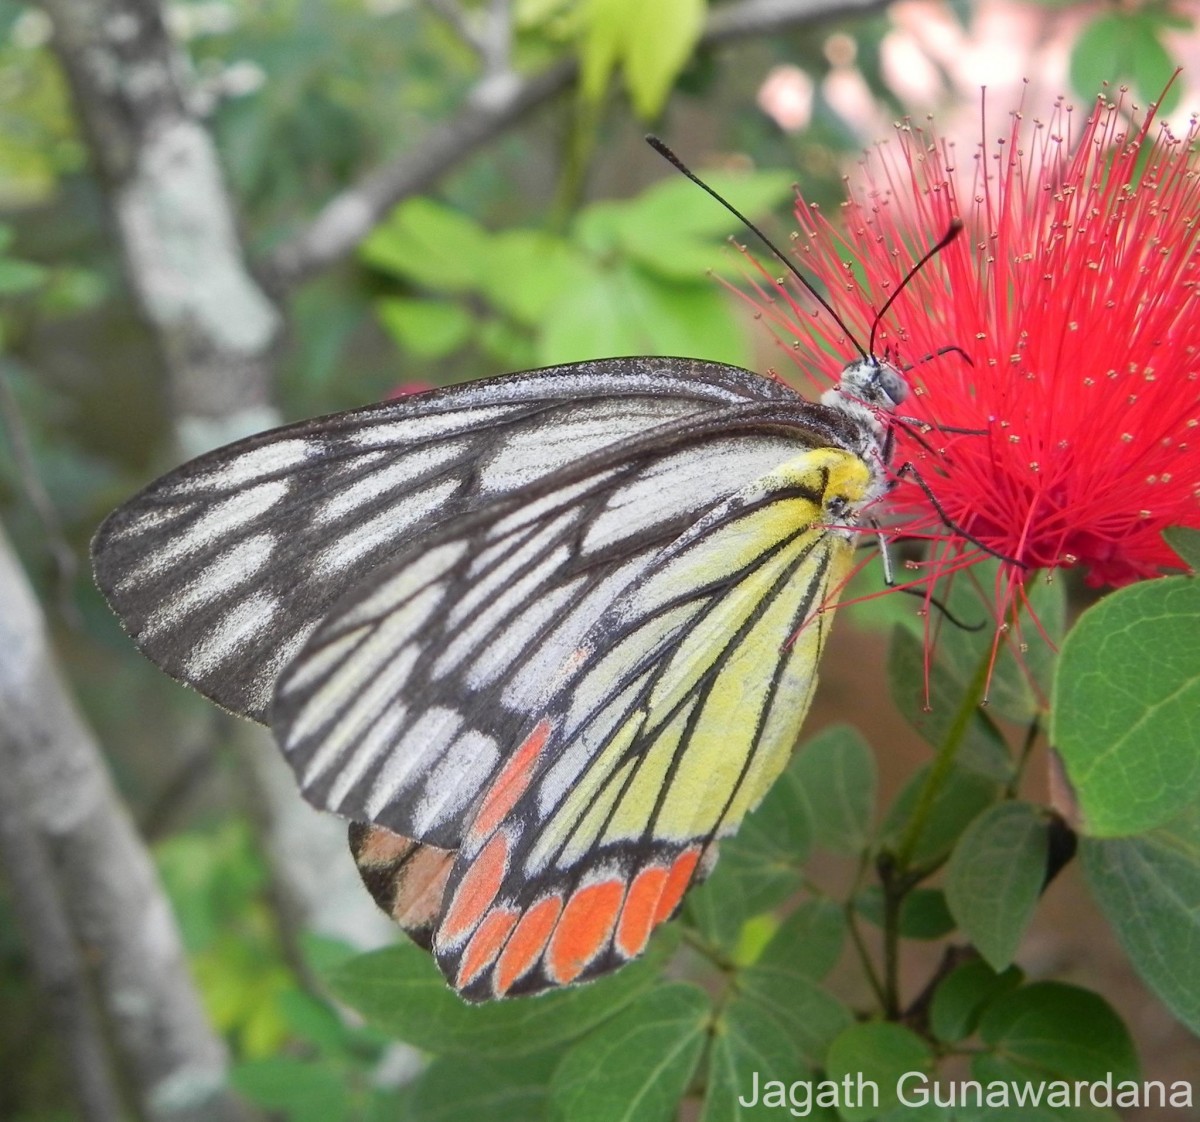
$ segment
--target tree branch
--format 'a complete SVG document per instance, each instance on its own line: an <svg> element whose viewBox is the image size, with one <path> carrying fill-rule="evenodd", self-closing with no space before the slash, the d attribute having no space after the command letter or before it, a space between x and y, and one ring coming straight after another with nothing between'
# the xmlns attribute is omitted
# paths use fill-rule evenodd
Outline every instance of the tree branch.
<svg viewBox="0 0 1200 1122"><path fill-rule="evenodd" d="M415 149L373 171L329 201L307 227L277 249L266 265L273 280L284 288L297 285L350 253L397 202L428 189L445 174L528 113L567 89L578 76L578 62L570 57L535 75L491 74L478 83L457 115L435 128ZM837 16L862 14L886 8L888 0L743 0L712 9L700 42L704 46L723 45L737 40L792 29Z"/></svg>
<svg viewBox="0 0 1200 1122"><path fill-rule="evenodd" d="M165 28L161 0L42 0L54 23L54 46L69 77L94 164L101 177L131 283L166 361L177 449L190 456L280 422L273 401L273 345L280 317L247 269L231 202L221 177L213 141L204 124L193 115L184 64ZM328 883L335 880L354 896L342 902L341 923L374 933L377 910L346 857L344 825L330 815L306 824L309 834L321 833L338 857L322 870L326 882L317 887L290 866L303 862L305 854L290 860L282 845L267 850L273 875L307 890L300 902L305 924L318 923L333 894ZM278 784L268 790L271 817L290 821L292 804L300 804L293 784L286 790ZM246 750L275 753L275 747L255 743Z"/></svg>
<svg viewBox="0 0 1200 1122"><path fill-rule="evenodd" d="M6 872L13 909L38 983L46 999L46 1008L51 1028L63 1052L64 1064L81 1118L89 1122L120 1122L124 1116L87 977L57 886L44 842L25 820L23 792L8 778L0 784L0 861ZM0 752L5 741L0 733Z"/></svg>
<svg viewBox="0 0 1200 1122"><path fill-rule="evenodd" d="M0 530L0 774L21 808L23 823L6 815L5 834L29 830L47 855L45 876L94 968L100 1002L117 1043L126 1082L143 1118L156 1122L233 1122L244 1115L225 1085L227 1059L223 1043L210 1028L193 987L175 922L151 861L111 783L98 748L67 693L49 647L40 608ZM15 882L31 873L29 857L7 843L4 855L20 862L11 872ZM35 932L38 941L65 934L60 929ZM40 918L51 923L56 918L44 910ZM69 972L67 962L55 974Z"/></svg>
<svg viewBox="0 0 1200 1122"><path fill-rule="evenodd" d="M231 202L225 189L211 136L189 109L184 64L167 33L158 0L41 0L55 27L53 44L70 82L94 163L106 188L130 283L164 353L179 444L191 454L271 423L272 345L280 325L278 313L245 267Z"/></svg>
<svg viewBox="0 0 1200 1122"><path fill-rule="evenodd" d="M465 12L457 0L426 0L430 10L448 24L465 45L482 58L486 54L482 37L472 25Z"/></svg>
<svg viewBox="0 0 1200 1122"><path fill-rule="evenodd" d="M794 29L825 20L863 15L886 8L892 0L739 0L732 3L711 8L701 42L705 45L714 46L742 39Z"/></svg>
<svg viewBox="0 0 1200 1122"><path fill-rule="evenodd" d="M472 91L465 106L454 117L434 128L414 150L374 171L330 200L303 231L276 249L266 268L274 281L285 287L295 286L348 254L397 202L427 190L447 172L530 112L567 88L579 72L575 60L565 60L530 78L512 74L483 79Z"/></svg>

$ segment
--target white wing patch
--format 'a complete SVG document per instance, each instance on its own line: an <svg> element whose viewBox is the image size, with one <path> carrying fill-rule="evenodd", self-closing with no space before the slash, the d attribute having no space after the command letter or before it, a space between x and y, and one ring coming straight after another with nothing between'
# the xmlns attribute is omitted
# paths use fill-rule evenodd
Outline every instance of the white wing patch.
<svg viewBox="0 0 1200 1122"><path fill-rule="evenodd" d="M190 653L185 662L185 670L191 676L201 678L224 659L228 653L251 635L269 627L281 607L278 598L261 590L226 610L213 630Z"/></svg>
<svg viewBox="0 0 1200 1122"><path fill-rule="evenodd" d="M360 508L377 502L393 491L401 488L435 468L446 464L461 456L462 444L448 443L411 453L402 459L372 470L353 483L337 491L329 498L315 506L312 517L318 525L341 520L356 513Z"/></svg>
<svg viewBox="0 0 1200 1122"><path fill-rule="evenodd" d="M314 566L319 573L328 574L350 567L368 554L393 545L397 534L421 521L438 510L453 494L459 485L455 480L448 480L432 486L404 504L388 508L342 533L314 558Z"/></svg>
<svg viewBox="0 0 1200 1122"><path fill-rule="evenodd" d="M202 495L207 492L240 490L268 476L293 472L299 466L321 454L322 448L309 440L293 439L265 443L227 462L207 468L195 474L179 480L166 490L166 494L180 497Z"/></svg>
<svg viewBox="0 0 1200 1122"><path fill-rule="evenodd" d="M198 607L220 598L253 579L262 566L267 563L278 542L274 535L262 533L238 543L203 568L181 593L178 597L165 602L148 617L142 632L143 637L151 637L161 631L175 626Z"/></svg>
<svg viewBox="0 0 1200 1122"><path fill-rule="evenodd" d="M287 495L291 485L285 480L277 480L254 485L225 498L201 516L189 527L177 527L157 550L146 554L140 563L130 568L117 587L122 590L136 587L151 577L166 570L183 558L203 552L216 543L228 538L233 530L238 530L258 521Z"/></svg>
<svg viewBox="0 0 1200 1122"><path fill-rule="evenodd" d="M420 438L424 441L439 439L448 435L483 429L521 410L520 404L491 407L472 407L456 411L437 414L420 415L416 423L409 418L366 425L348 437L356 448L378 448L389 445L403 446L412 442L415 429L419 429Z"/></svg>
<svg viewBox="0 0 1200 1122"><path fill-rule="evenodd" d="M580 459L626 437L648 423L659 424L694 411L693 403L668 399L634 399L608 402L606 407L579 421L561 421L516 433L483 464L480 479L484 491L506 490L514 486L521 486Z"/></svg>

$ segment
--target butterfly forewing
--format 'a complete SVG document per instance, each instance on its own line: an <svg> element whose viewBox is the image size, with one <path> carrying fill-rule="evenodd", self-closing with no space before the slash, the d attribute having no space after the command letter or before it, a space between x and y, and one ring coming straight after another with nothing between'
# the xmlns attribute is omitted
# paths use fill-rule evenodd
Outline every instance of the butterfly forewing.
<svg viewBox="0 0 1200 1122"><path fill-rule="evenodd" d="M303 423L253 437L190 462L151 485L105 520L92 544L96 580L139 648L165 670L234 712L264 720L276 679L334 604L395 554L444 521L489 506L587 454L644 432L670 419L747 400L796 400L789 390L735 368L687 360L643 358L578 364L476 383Z"/></svg>
<svg viewBox="0 0 1200 1122"><path fill-rule="evenodd" d="M525 728L578 668L588 633L614 602L682 535L722 499L824 439L809 425L810 406L797 402L783 410L774 404L730 406L668 424L555 473L508 502L499 502L429 534L355 589L333 609L280 680L272 724L310 802L349 817L380 824L401 835L446 848L457 848L476 805L515 752Z"/></svg>

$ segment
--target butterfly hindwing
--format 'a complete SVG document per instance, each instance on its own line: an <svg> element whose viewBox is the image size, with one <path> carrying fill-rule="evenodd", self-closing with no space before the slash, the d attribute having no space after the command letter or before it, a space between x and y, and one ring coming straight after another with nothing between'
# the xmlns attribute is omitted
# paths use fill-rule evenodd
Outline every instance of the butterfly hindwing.
<svg viewBox="0 0 1200 1122"><path fill-rule="evenodd" d="M502 775L484 796L451 870L433 949L450 983L474 1000L540 990L596 976L640 953L653 928L673 914L690 882L710 863L717 838L733 832L785 765L811 699L829 609L848 573L852 550L846 534L827 527L844 525L871 496L872 474L860 458L844 449L824 447L801 452L715 507L653 561L594 624L581 646L571 678L556 692L513 759L529 754L516 775Z"/></svg>
<svg viewBox="0 0 1200 1122"><path fill-rule="evenodd" d="M277 677L334 604L393 555L444 521L491 506L577 459L681 416L748 401L795 401L792 391L737 368L683 359L628 358L570 365L459 386L265 432L189 462L153 483L111 515L98 530L92 549L96 580L138 647L162 668L234 712L264 720Z"/></svg>

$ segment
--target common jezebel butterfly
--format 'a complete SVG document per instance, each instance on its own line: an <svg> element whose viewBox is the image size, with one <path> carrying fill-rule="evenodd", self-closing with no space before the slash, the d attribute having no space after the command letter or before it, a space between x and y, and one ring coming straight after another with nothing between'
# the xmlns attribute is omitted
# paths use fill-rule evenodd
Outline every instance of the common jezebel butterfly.
<svg viewBox="0 0 1200 1122"><path fill-rule="evenodd" d="M351 819L351 841L364 881L378 902L418 941L431 948L447 981L469 1001L531 993L599 976L636 956L715 859L717 840L734 832L786 763L809 705L832 606L850 569L856 524L890 486L891 411L908 393L901 369L874 356L853 361L819 404L745 369L688 359L632 357L560 366L473 383L278 428L199 457L157 480L107 518L93 540L95 578L136 645L162 669L233 712L270 725L309 802Z"/></svg>
<svg viewBox="0 0 1200 1122"><path fill-rule="evenodd" d="M448 983L469 1001L528 994L594 978L636 957L716 860L717 840L734 833L786 764L809 706L832 609L848 576L859 519L892 486L892 411L909 393L901 368L871 353L879 320L914 273L962 229L957 220L878 311L868 346L816 404L782 384L736 367L682 358L629 357L552 367L458 386L268 431L197 458L156 481L104 520L91 546L97 582L137 646L165 671L233 712L270 725L309 802L351 819L350 842L364 882L382 908L433 954ZM649 143L758 235L841 325L838 315L760 231L651 136Z"/></svg>

